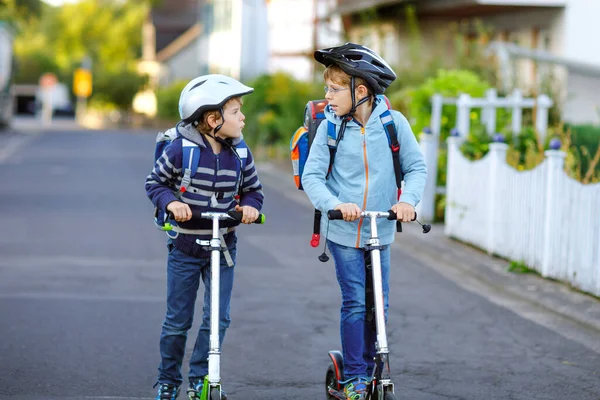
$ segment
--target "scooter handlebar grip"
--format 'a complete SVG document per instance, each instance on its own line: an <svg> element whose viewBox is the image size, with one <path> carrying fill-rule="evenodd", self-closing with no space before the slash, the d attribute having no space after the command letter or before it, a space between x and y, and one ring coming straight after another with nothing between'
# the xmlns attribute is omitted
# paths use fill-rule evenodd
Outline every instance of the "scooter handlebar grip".
<svg viewBox="0 0 600 400"><path fill-rule="evenodd" d="M390 220L397 220L397 215L394 211L390 210L388 210L389 215L387 219ZM411 220L414 221L417 219L417 213L415 212L414 218Z"/></svg>
<svg viewBox="0 0 600 400"><path fill-rule="evenodd" d="M228 215L234 219L239 222L241 222L243 216L242 212L235 211L231 211L227 213L229 214ZM258 218L252 223L259 224L264 224L266 219L264 214L259 214Z"/></svg>
<svg viewBox="0 0 600 400"><path fill-rule="evenodd" d="M311 247L315 248L319 246L320 240L320 234L313 234L311 238L310 243Z"/></svg>
<svg viewBox="0 0 600 400"><path fill-rule="evenodd" d="M330 210L327 212L329 220L339 220L343 219L343 215L341 211L339 210Z"/></svg>

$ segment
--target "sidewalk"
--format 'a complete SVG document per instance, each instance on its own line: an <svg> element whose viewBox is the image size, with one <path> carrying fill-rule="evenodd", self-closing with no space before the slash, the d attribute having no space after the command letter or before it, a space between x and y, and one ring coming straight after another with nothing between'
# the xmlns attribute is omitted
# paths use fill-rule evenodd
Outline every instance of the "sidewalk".
<svg viewBox="0 0 600 400"><path fill-rule="evenodd" d="M532 274L520 274L508 272L510 261L491 256L480 250L447 237L444 233L444 224L434 224L429 234L423 234L422 229L417 223L403 224L403 232L397 235L395 244L406 254L451 280L466 290L477 293L487 299L539 324L556 331L564 336L582 343L600 353L600 300L572 289L568 285ZM312 206L304 193L298 190L292 182L291 163L284 160L261 164L259 172L262 176L278 180L277 190L282 192L290 199L312 209Z"/></svg>
<svg viewBox="0 0 600 400"><path fill-rule="evenodd" d="M11 127L7 130L10 132L14 132L35 133L45 131L62 131L83 130L87 128L80 126L73 118L56 118L52 119L51 123L44 125L38 118L25 116L17 116L12 119Z"/></svg>

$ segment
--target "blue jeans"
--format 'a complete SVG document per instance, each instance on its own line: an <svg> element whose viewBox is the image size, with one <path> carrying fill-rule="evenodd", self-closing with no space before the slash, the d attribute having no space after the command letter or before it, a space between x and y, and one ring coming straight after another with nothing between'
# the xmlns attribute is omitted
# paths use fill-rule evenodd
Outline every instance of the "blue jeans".
<svg viewBox="0 0 600 400"><path fill-rule="evenodd" d="M342 351L344 359L344 371L346 379L369 376L372 372L374 364L376 335L373 325L366 321L366 311L365 288L366 279L365 268L365 250L363 249L343 246L328 240L327 245L333 257L336 269L337 280L340 286L342 298L341 313L341 333ZM385 315L387 321L389 285L390 248L387 246L380 251Z"/></svg>
<svg viewBox="0 0 600 400"><path fill-rule="evenodd" d="M189 379L204 377L208 372L208 360L210 325L210 285L211 279L210 258L196 258L185 254L169 244L169 253L167 263L167 309L160 338L160 348L161 362L159 368L158 382L181 385L182 379L181 369L186 344L187 334L192 325L197 294L201 278L205 287L202 321L190 360L189 369ZM226 261L221 253L220 273L219 336L222 345L226 330L230 324L230 302L234 278L234 267L228 267ZM235 242L229 250L234 263L236 258Z"/></svg>

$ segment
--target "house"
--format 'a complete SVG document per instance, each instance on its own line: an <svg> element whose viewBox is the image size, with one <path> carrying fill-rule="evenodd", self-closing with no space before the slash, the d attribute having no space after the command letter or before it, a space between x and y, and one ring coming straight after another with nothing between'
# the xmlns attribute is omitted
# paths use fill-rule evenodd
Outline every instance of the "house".
<svg viewBox="0 0 600 400"><path fill-rule="evenodd" d="M342 43L343 29L340 18L336 16L325 19L321 19L330 8L336 4L336 0L269 0L268 5L268 28L269 48L268 71L272 73L279 71L285 72L300 80L313 80L315 74L320 68L314 59L313 54L316 49L334 46Z"/></svg>
<svg viewBox="0 0 600 400"><path fill-rule="evenodd" d="M512 81L504 84L515 86L532 91L538 90L541 82L551 70L543 65L561 66L555 78L561 85L564 120L576 123L599 122L600 90L600 43L592 38L600 37L600 25L597 21L600 11L600 1L589 2L577 0L359 0L339 0L327 13L331 16L341 16L347 33L350 40L362 43L376 50L393 65L401 65L409 50L409 32L403 12L407 4L414 4L422 36L420 52L431 52L439 39L439 32L450 23L461 23L478 20L486 26L492 27L494 34L493 40L512 44L503 54L511 57ZM377 23L367 17L376 15Z"/></svg>

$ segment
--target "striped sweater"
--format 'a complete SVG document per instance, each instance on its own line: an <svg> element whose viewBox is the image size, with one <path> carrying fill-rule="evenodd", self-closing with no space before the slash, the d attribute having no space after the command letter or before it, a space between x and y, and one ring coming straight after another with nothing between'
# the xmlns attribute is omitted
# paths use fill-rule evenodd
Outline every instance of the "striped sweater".
<svg viewBox="0 0 600 400"><path fill-rule="evenodd" d="M234 209L237 203L234 196L238 194L237 187L241 184L240 206L253 206L260 211L263 203L263 193L251 152L247 150L247 158L244 170L240 172L241 162L232 150L224 146L219 154L214 154L208 141L191 126L179 123L176 127L179 136L168 145L157 160L151 173L146 179L145 186L147 195L156 207L165 211L168 204L174 201L181 201L189 205L194 214L209 211L226 212ZM183 175L182 162L183 157L182 144L182 137L196 143L200 149L200 161L196 173L187 189L184 193L179 192ZM196 239L208 240L212 235L179 234L174 243L175 247L186 254L196 257L206 257L210 254L196 243ZM206 219L195 219L177 224L182 228L192 230L212 228L212 222ZM234 242L235 231L225 235L225 242L229 248ZM233 221L220 221L220 227L234 226L239 223ZM233 143L234 147L242 141L237 138Z"/></svg>

